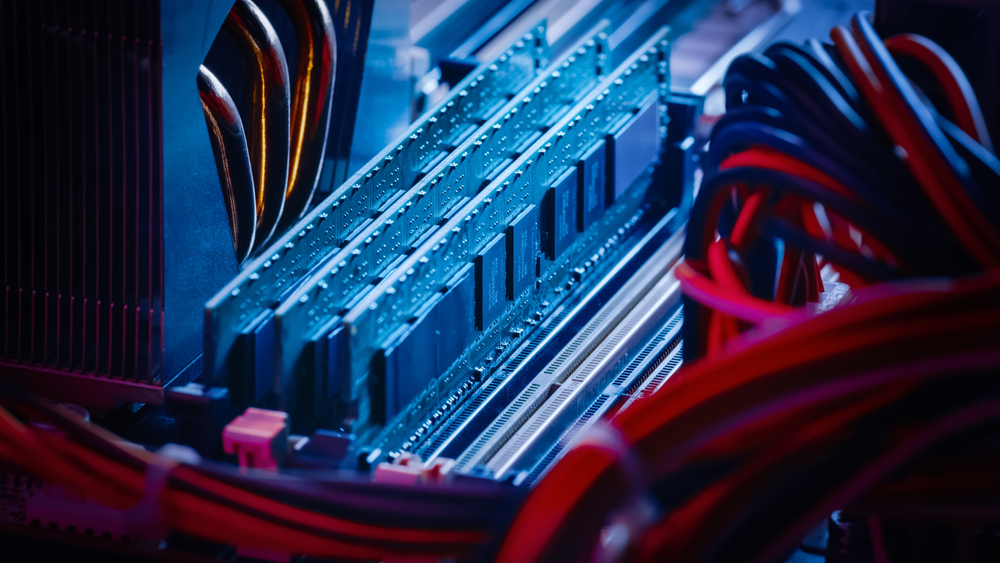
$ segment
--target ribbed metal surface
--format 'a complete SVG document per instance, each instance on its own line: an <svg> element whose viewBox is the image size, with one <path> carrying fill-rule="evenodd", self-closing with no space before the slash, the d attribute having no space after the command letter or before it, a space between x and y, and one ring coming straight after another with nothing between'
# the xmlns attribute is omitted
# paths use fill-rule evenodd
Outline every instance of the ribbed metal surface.
<svg viewBox="0 0 1000 563"><path fill-rule="evenodd" d="M0 305L0 361L33 369L136 382L157 383L162 363L163 268L161 88L159 3L154 0L97 0L86 2L63 0L0 1L0 156L2 236L0 278L3 293Z"/></svg>

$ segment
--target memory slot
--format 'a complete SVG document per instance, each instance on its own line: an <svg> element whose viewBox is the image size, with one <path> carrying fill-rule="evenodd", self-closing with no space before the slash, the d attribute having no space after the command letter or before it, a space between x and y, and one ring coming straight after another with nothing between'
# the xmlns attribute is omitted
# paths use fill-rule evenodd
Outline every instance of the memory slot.
<svg viewBox="0 0 1000 563"><path fill-rule="evenodd" d="M571 421L564 420L562 424L553 424L534 449L528 450L513 462L513 469L507 472L517 473L516 479L529 486L536 481L568 450L587 435L588 430L601 420L617 412L615 406L631 398L625 391L633 384L641 385L654 373L665 371L668 375L679 369L681 362L681 334L683 319L682 307L672 315L662 328L596 398L586 398L576 407L581 413ZM553 439L553 434L559 434L558 439Z"/></svg>
<svg viewBox="0 0 1000 563"><path fill-rule="evenodd" d="M632 406L635 401L646 397L658 391L675 372L679 369L683 362L683 346L678 346L666 361L662 362L656 370L633 382L625 391L620 398L621 407L617 407L616 412L621 412Z"/></svg>
<svg viewBox="0 0 1000 563"><path fill-rule="evenodd" d="M453 458L461 454L519 394L545 366L552 359L577 336L587 323L632 277L666 242L679 226L679 218L675 209L661 219L617 262L607 264L604 270L581 289L582 294L555 308L534 334L511 353L511 357L494 368L493 372L484 374L482 386L469 401L444 421L440 416L430 418L436 431L421 441L411 438L401 446L404 451L414 451L425 460L432 460L439 456Z"/></svg>
<svg viewBox="0 0 1000 563"><path fill-rule="evenodd" d="M602 210L615 202L649 165L655 163L663 133L661 105L668 91L668 46L665 27L608 77L500 175L454 215L344 316L350 398L359 400L358 426L382 423L393 414L383 401L384 381L368 380L370 366L385 356L409 323L435 294L450 291L453 276L470 263L476 264L476 326L479 331L504 320L509 301L518 301L536 285L540 238L539 209L548 190L570 182L575 170L581 170L585 180L577 179L583 198L602 196L599 203ZM645 150L626 154L616 153L616 139L623 135L619 148L632 146L639 135L644 142ZM587 176L598 171L602 181L587 189ZM586 167L592 154L601 155L597 168ZM476 333L466 335L467 344L473 344ZM498 268L502 256L507 268Z"/></svg>
<svg viewBox="0 0 1000 563"><path fill-rule="evenodd" d="M671 272L664 276L577 368L571 372L564 370L555 374L546 393L548 397L510 438L484 465L495 475L502 476L516 468L516 464L527 458L529 464L537 460L532 454L540 454L548 443L543 439L547 433L559 433L574 422L597 397L617 372L650 338L652 333L680 303L680 285Z"/></svg>
<svg viewBox="0 0 1000 563"><path fill-rule="evenodd" d="M626 259L629 263L618 271L632 270L633 262L644 262L632 253L663 217L666 207L655 203L657 191L651 175L644 175L628 193L610 209L590 231L579 237L559 262L545 269L533 288L516 301L508 302L496 320L483 331L469 330L473 341L450 367L440 365L417 369L401 369L413 363L373 364L376 375L372 380L431 381L422 389L417 389L415 399L372 392L370 396L404 406L382 427L373 427L362 434L360 441L395 458L394 452L422 450L426 439L436 442L462 417L466 407L472 407L488 397L499 409L508 392L516 394L522 376L531 377L522 372L497 396L493 391L507 379L503 376L527 362L526 368L536 373L564 343L562 331L557 339L547 339L546 334L559 327L574 333L615 293L608 285L620 286L625 280L616 278L593 295L592 290ZM394 341L375 358L399 358L400 348L418 349L413 340L420 335L411 332ZM439 338L456 334L452 323L438 325ZM457 444L469 436L465 436L449 445L460 453L465 448ZM533 354L540 345L547 359ZM439 314L438 322L454 320L445 313L443 320ZM680 221L673 221L671 229L680 227ZM679 217L674 209L666 216Z"/></svg>
<svg viewBox="0 0 1000 563"><path fill-rule="evenodd" d="M545 132L556 120L598 84L607 53L603 24L531 83L442 160L411 189L388 205L384 211L356 234L304 284L287 298L275 312L275 366L284 391L288 391L293 379L306 379L298 385L302 401L313 403L299 406L320 410L324 401L345 390L336 380L336 373L328 359L327 340L319 340L322 334L337 329L329 327L353 300L375 282L429 230L434 229L447 214L462 202L476 195L493 169L517 156L517 151ZM310 353L307 349L310 345L324 348Z"/></svg>
<svg viewBox="0 0 1000 563"><path fill-rule="evenodd" d="M680 231L672 236L615 295L534 378L458 458L457 470L468 471L480 464L488 464L489 469L506 468L506 461L517 449L511 451L499 462L495 461L500 452L547 404L558 410L565 406L567 396L579 390L594 390L593 375L599 373L601 379L607 379L615 364L623 360L630 346L635 347L648 330L648 326L669 313L679 301L678 285L671 272L680 259L685 231ZM528 440L533 436L527 433L523 439Z"/></svg>
<svg viewBox="0 0 1000 563"><path fill-rule="evenodd" d="M249 372L244 360L264 351L254 346L234 346L249 335L270 333L271 328L250 326L267 318L265 312L277 306L282 296L294 290L315 268L332 255L348 236L379 211L385 202L413 186L422 170L443 151L451 149L499 109L501 105L531 82L548 63L548 49L544 24L533 30L494 60L483 64L456 85L445 99L414 122L407 131L347 180L311 212L252 261L206 305L204 367L206 380L229 387L228 376ZM246 402L250 397L242 397L242 388L249 384L242 383L234 387L234 400ZM261 381L269 389L274 386Z"/></svg>

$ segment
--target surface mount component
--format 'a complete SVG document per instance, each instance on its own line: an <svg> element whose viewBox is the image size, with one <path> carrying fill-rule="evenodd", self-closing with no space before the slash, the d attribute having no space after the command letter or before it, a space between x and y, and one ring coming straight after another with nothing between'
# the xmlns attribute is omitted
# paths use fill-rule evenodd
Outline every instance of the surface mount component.
<svg viewBox="0 0 1000 563"><path fill-rule="evenodd" d="M396 340L372 360L385 376L378 382L385 387L374 393L384 400L372 407L381 411L380 418L393 417L406 407L433 379L450 368L454 361L463 354L474 333L474 284L473 265L470 264L456 275L455 279L447 285L443 292L432 296L415 320L405 326Z"/></svg>
<svg viewBox="0 0 1000 563"><path fill-rule="evenodd" d="M475 299L476 325L478 330L482 330L491 325L505 308L507 299L506 284L507 247L505 234L499 234L479 251L475 258Z"/></svg>
<svg viewBox="0 0 1000 563"><path fill-rule="evenodd" d="M506 260L506 287L508 300L513 301L519 298L533 282L536 276L536 260L538 253L540 240L539 233L539 219L538 208L534 205L530 205L507 225L505 239L507 247Z"/></svg>
<svg viewBox="0 0 1000 563"><path fill-rule="evenodd" d="M651 103L642 109L619 130L612 137L613 158L608 160L613 164L613 169L609 174L610 182L608 196L616 199L639 177L660 154L662 136L660 110L659 104Z"/></svg>
<svg viewBox="0 0 1000 563"><path fill-rule="evenodd" d="M554 260L561 255L571 245L577 234L578 197L578 172L576 167L571 167L548 189L542 202L541 213L541 246L549 260Z"/></svg>
<svg viewBox="0 0 1000 563"><path fill-rule="evenodd" d="M579 182L578 203L578 223L580 232L585 230L603 215L606 206L607 150L605 141L602 139L597 141L577 163L577 177Z"/></svg>

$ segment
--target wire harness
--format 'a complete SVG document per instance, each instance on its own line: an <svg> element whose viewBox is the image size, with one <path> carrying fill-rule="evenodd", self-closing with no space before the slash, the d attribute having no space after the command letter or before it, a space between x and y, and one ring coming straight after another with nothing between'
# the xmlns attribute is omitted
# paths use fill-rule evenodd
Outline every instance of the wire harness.
<svg viewBox="0 0 1000 563"><path fill-rule="evenodd" d="M600 436L579 442L532 490L500 548L498 561L582 561L623 559L641 561L785 561L801 538L838 508L868 511L876 562L888 560L879 530L879 513L929 514L944 520L996 517L997 486L986 477L1000 458L988 444L1000 423L1000 398L996 375L1000 362L1000 233L997 221L1000 169L975 98L962 72L944 51L924 38L906 35L881 41L863 12L830 33L833 43L777 44L733 61L723 82L728 110L712 131L702 184L692 210L685 249L686 261L675 270L685 295L685 366L656 393L619 412ZM820 315L818 302L835 278L852 286L850 299ZM933 103L918 82L930 76L947 95ZM931 70L909 76L901 71L901 62Z"/></svg>
<svg viewBox="0 0 1000 563"><path fill-rule="evenodd" d="M85 500L94 501L107 508L130 511L126 521L158 522L159 531L183 534L243 549L354 560L374 560L416 556L433 558L468 557L481 553L504 518L519 501L517 489L469 483L419 487L377 483L356 473L312 470L306 472L253 470L205 460L173 460L165 466L162 457L124 442L100 427L90 426L34 400L10 391L0 395L0 457L5 465L14 465ZM155 483L156 503L149 500L150 483Z"/></svg>

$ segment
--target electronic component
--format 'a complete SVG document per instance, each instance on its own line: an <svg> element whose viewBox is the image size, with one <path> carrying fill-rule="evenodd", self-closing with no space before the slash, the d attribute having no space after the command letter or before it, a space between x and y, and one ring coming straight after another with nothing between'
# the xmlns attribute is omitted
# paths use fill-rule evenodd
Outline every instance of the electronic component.
<svg viewBox="0 0 1000 563"><path fill-rule="evenodd" d="M323 326L335 315L343 313L368 284L385 275L411 245L419 245L424 233L429 234L437 223L463 201L467 201L495 167L501 169L524 144L541 135L551 124L549 118L574 103L578 93L595 84L603 63L603 34L596 31L593 36L580 42L576 49L522 89L511 101L497 109L493 115L477 128L466 131L462 143L438 160L432 161L433 168L409 190L387 205L381 213L352 235L350 240L276 309L279 334L275 346L281 359L278 368L284 392L290 392L306 340L302 326Z"/></svg>
<svg viewBox="0 0 1000 563"><path fill-rule="evenodd" d="M506 255L507 249L505 234L499 234L481 250L477 254L475 258L476 304L476 325L479 330L484 330L491 325L506 305L506 277L505 273L507 261Z"/></svg>
<svg viewBox="0 0 1000 563"><path fill-rule="evenodd" d="M579 182L578 203L578 230L582 232L586 230L605 213L607 193L607 168L606 164L607 156L606 144L605 140L598 140L582 157L577 164Z"/></svg>
<svg viewBox="0 0 1000 563"><path fill-rule="evenodd" d="M475 333L475 272L473 264L469 264L457 273L453 279L447 283L443 297L437 306L436 336L437 364L440 373L446 371L458 358L464 354Z"/></svg>
<svg viewBox="0 0 1000 563"><path fill-rule="evenodd" d="M289 465L296 467L318 467L325 468L338 467L350 452L354 439L353 435L320 429L310 435L296 442L291 453L292 457L289 461Z"/></svg>
<svg viewBox="0 0 1000 563"><path fill-rule="evenodd" d="M550 261L554 260L562 254L572 243L577 233L577 210L578 178L578 167L571 167L547 190L542 202L540 223L541 237L541 247Z"/></svg>
<svg viewBox="0 0 1000 563"><path fill-rule="evenodd" d="M208 379L224 386L239 386L239 368L228 362L240 362L239 355L232 356L234 346L248 323L281 300L281 296L294 290L304 276L330 256L345 239L391 198L410 188L423 168L440 154L441 149L453 145L491 109L495 109L498 98L514 94L533 79L547 53L544 44L535 40L544 37L544 28L537 28L527 35L513 48L501 53L493 60L482 65L458 84L445 100L410 126L399 142L388 147L329 196L257 258L246 265L243 271L207 303L205 319L205 374ZM252 403L256 399L246 398L244 404Z"/></svg>
<svg viewBox="0 0 1000 563"><path fill-rule="evenodd" d="M536 262L540 240L539 235L539 225L538 208L534 205L530 205L522 212L507 226L505 239L507 248L506 257L506 280L507 298L512 301L517 300L521 295L531 284L535 278Z"/></svg>
<svg viewBox="0 0 1000 563"><path fill-rule="evenodd" d="M222 433L223 446L226 453L236 454L240 466L275 470L285 459L288 452L289 422L287 413L255 408L251 407L227 424Z"/></svg>
<svg viewBox="0 0 1000 563"><path fill-rule="evenodd" d="M456 275L454 280L447 285L443 293L432 296L413 322L408 324L394 342L373 359L372 403L373 415L383 420L398 413L437 376L448 369L457 358L465 353L466 347L474 332L474 283L473 266L470 264Z"/></svg>
<svg viewBox="0 0 1000 563"><path fill-rule="evenodd" d="M652 103L641 109L611 137L613 157L610 161L613 167L609 174L611 183L608 188L608 196L616 199L645 171L648 166L659 157L661 140L661 121L659 104Z"/></svg>
<svg viewBox="0 0 1000 563"><path fill-rule="evenodd" d="M256 402L266 395L269 390L273 388L274 355L272 345L275 325L272 311L266 310L243 329L243 336L237 348L240 370L238 374L240 379L234 378L235 385L229 386L233 393L233 400L237 405L249 402Z"/></svg>
<svg viewBox="0 0 1000 563"><path fill-rule="evenodd" d="M368 381L370 360L383 343L398 331L401 322L436 292L447 277L470 261L499 232L503 232L525 209L540 204L544 192L533 187L549 184L591 148L594 135L603 136L614 123L662 94L667 78L666 65L667 43L662 30L582 100L503 173L495 179L402 263L395 274L384 279L344 316L344 322L350 329L348 343L352 397L360 400L356 431L367 428L373 423ZM622 200L622 212L630 206L634 214L642 200ZM564 296L554 293L544 298L554 300ZM589 256L596 248L581 248ZM560 270L552 270L551 276L562 275ZM514 264L508 256L508 264Z"/></svg>
<svg viewBox="0 0 1000 563"><path fill-rule="evenodd" d="M441 483L449 481L452 477L455 464L454 460L438 458L426 464L416 455L403 453L390 463L384 462L377 466L374 473L375 482L398 484L414 484L420 482L428 482Z"/></svg>
<svg viewBox="0 0 1000 563"><path fill-rule="evenodd" d="M342 390L341 374L343 373L346 362L346 353L345 349L346 339L343 333L343 326L335 318L334 323L335 327L328 332L320 331L321 341L325 340L326 358L318 357L317 366L324 366L322 359L325 359L326 383L325 393L320 394L321 397L329 398ZM318 346L317 353L322 354L323 346Z"/></svg>
<svg viewBox="0 0 1000 563"><path fill-rule="evenodd" d="M228 388L206 388L197 382L168 389L165 402L165 411L177 421L175 440L179 443L188 445L204 456L217 456L222 450L221 433L230 416L230 404Z"/></svg>
<svg viewBox="0 0 1000 563"><path fill-rule="evenodd" d="M369 385L371 396L371 415L373 419L381 421L398 413L414 398L418 395L437 374L436 349L435 343L437 339L435 307L440 301L440 295L435 295L430 303L428 310L417 316L416 320L404 326L400 335L380 353L376 354L372 360L372 379Z"/></svg>

